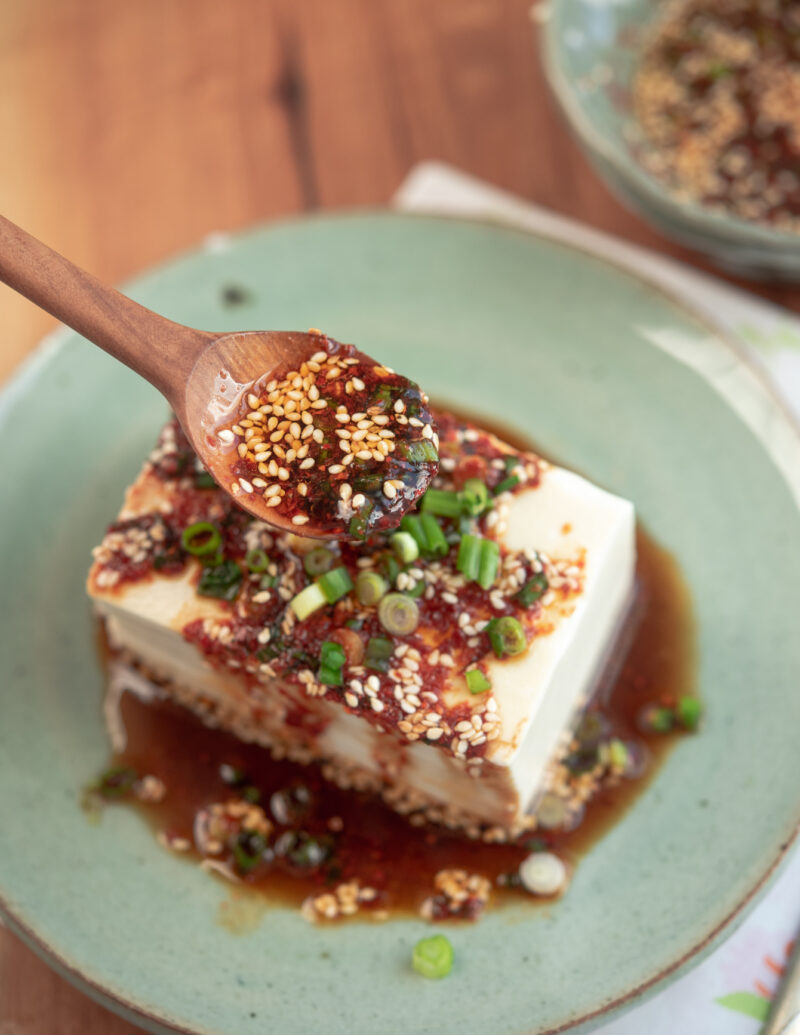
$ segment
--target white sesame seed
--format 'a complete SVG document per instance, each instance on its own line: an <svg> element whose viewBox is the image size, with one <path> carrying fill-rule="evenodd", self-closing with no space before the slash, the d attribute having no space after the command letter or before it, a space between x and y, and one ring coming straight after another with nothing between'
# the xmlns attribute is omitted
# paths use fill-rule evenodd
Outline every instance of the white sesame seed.
<svg viewBox="0 0 800 1035"><path fill-rule="evenodd" d="M223 444L228 445L233 443L235 438L233 431L228 429L224 429L218 432L218 438Z"/></svg>

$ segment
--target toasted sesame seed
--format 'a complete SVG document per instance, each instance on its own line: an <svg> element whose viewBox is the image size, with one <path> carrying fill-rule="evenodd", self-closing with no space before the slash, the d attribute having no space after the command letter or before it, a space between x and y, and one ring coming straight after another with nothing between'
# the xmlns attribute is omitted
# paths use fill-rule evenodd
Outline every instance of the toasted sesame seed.
<svg viewBox="0 0 800 1035"><path fill-rule="evenodd" d="M294 514L291 520L293 524L298 525L303 525L309 522L309 518L307 515L301 514Z"/></svg>

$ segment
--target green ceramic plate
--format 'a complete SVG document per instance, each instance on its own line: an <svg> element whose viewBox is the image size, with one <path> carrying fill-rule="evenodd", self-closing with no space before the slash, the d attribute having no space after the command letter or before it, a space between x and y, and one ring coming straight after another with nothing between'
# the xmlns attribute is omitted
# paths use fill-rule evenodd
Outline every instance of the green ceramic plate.
<svg viewBox="0 0 800 1035"><path fill-rule="evenodd" d="M0 605L0 894L11 925L80 986L151 1029L234 1035L272 1032L447 1032L540 1033L583 1021L625 1003L697 959L760 888L793 837L800 812L797 758L800 587L798 437L755 377L714 333L654 288L587 255L523 233L445 219L365 214L314 219L260 229L172 263L134 283L132 295L175 320L213 329L321 326L340 339L355 340L423 383L432 394L514 424L603 485L634 500L644 523L679 559L692 591L699 624L699 684L710 714L703 735L682 740L649 790L581 864L566 898L547 910L522 903L450 932L458 960L446 982L427 982L409 970L410 946L428 929L420 920L316 930L286 908L269 910L252 934L232 936L216 920L227 891L219 882L161 850L136 813L111 809L98 827L89 824L77 805L79 789L108 756L100 710L101 682L83 583L90 555L165 417L165 405L149 386L76 336L57 335L10 384L0 405L0 526L3 530ZM226 285L243 289L241 305L222 305Z"/></svg>

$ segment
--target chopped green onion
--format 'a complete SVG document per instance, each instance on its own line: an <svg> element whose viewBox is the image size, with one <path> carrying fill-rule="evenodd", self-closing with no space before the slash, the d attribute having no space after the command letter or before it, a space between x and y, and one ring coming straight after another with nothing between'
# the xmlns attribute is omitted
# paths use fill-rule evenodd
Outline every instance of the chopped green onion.
<svg viewBox="0 0 800 1035"><path fill-rule="evenodd" d="M494 487L494 492L496 496L515 487L520 483L519 476L513 475L504 479Z"/></svg>
<svg viewBox="0 0 800 1035"><path fill-rule="evenodd" d="M427 587L424 579L418 579L412 588L403 590L403 593L410 598L417 598L422 596Z"/></svg>
<svg viewBox="0 0 800 1035"><path fill-rule="evenodd" d="M690 696L684 696L679 699L676 711L677 717L682 726L688 730L694 731L698 728L702 714L702 704L698 699Z"/></svg>
<svg viewBox="0 0 800 1035"><path fill-rule="evenodd" d="M320 665L317 677L320 683L327 685L333 685L338 686L343 684L343 668L346 658L346 653L341 645L332 641L324 641L321 646Z"/></svg>
<svg viewBox="0 0 800 1035"><path fill-rule="evenodd" d="M216 487L216 482L208 471L199 471L195 473L194 482L195 488L200 489L211 489Z"/></svg>
<svg viewBox="0 0 800 1035"><path fill-rule="evenodd" d="M429 489L423 497L420 508L423 515L427 513L450 517L458 517L462 512L462 502L459 498L459 493L434 489Z"/></svg>
<svg viewBox="0 0 800 1035"><path fill-rule="evenodd" d="M138 778L138 774L134 769L127 767L114 767L102 774L94 788L103 798L110 799L121 798L130 792Z"/></svg>
<svg viewBox="0 0 800 1035"><path fill-rule="evenodd" d="M491 682L481 670L476 668L469 670L465 673L465 677L468 688L472 694L477 694L485 691L491 688Z"/></svg>
<svg viewBox="0 0 800 1035"><path fill-rule="evenodd" d="M509 616L495 618L490 621L486 629L492 647L497 657L501 658L508 655L517 655L526 649L527 643L523 629L520 623L516 618Z"/></svg>
<svg viewBox="0 0 800 1035"><path fill-rule="evenodd" d="M538 573L525 583L525 585L515 595L515 599L524 607L530 607L540 599L549 588L548 578L543 573Z"/></svg>
<svg viewBox="0 0 800 1035"><path fill-rule="evenodd" d="M262 834L249 830L241 830L232 845L236 867L240 872L247 873L254 869L262 857L267 846L266 841Z"/></svg>
<svg viewBox="0 0 800 1035"><path fill-rule="evenodd" d="M182 534L182 544L185 550L195 556L213 553L217 550L222 541L220 533L214 525L209 522L198 522L187 527Z"/></svg>
<svg viewBox="0 0 800 1035"><path fill-rule="evenodd" d="M370 500L366 500L355 515L351 518L348 529L349 534L352 538L359 539L364 539L366 535L370 516L374 508L374 502Z"/></svg>
<svg viewBox="0 0 800 1035"><path fill-rule="evenodd" d="M462 512L470 516L477 516L487 509L490 503L490 498L488 488L482 480L473 478L466 481L459 497L461 504Z"/></svg>
<svg viewBox="0 0 800 1035"><path fill-rule="evenodd" d="M629 752L627 747L623 741L615 738L610 741L607 746L607 760L610 767L619 771L624 771L628 765L629 757Z"/></svg>
<svg viewBox="0 0 800 1035"><path fill-rule="evenodd" d="M324 592L318 583L313 583L299 592L290 602L290 606L299 620L303 620L320 608L326 605L327 601Z"/></svg>
<svg viewBox="0 0 800 1035"><path fill-rule="evenodd" d="M358 600L362 605L369 606L375 605L388 592L389 586L385 579L377 573L372 571L362 571L357 576L355 586L356 595Z"/></svg>
<svg viewBox="0 0 800 1035"><path fill-rule="evenodd" d="M399 531L394 533L390 537L390 543L395 554L400 562L404 564L410 564L419 557L419 545L414 537L408 531Z"/></svg>
<svg viewBox="0 0 800 1035"><path fill-rule="evenodd" d="M427 539L419 516L406 514L402 519L400 523L400 529L406 532L412 536L418 545L420 552L426 552L428 545Z"/></svg>
<svg viewBox="0 0 800 1035"><path fill-rule="evenodd" d="M245 557L245 564L252 573L261 574L267 570L269 563L269 558L266 552L262 549L255 549L248 551Z"/></svg>
<svg viewBox="0 0 800 1035"><path fill-rule="evenodd" d="M379 568L390 584L394 583L401 569L397 560L391 553L384 553L379 556L378 564Z"/></svg>
<svg viewBox="0 0 800 1035"><path fill-rule="evenodd" d="M277 575L264 574L259 581L259 589L273 589L279 580Z"/></svg>
<svg viewBox="0 0 800 1035"><path fill-rule="evenodd" d="M427 553L431 554L435 557L443 557L447 555L449 551L449 545L436 518L431 513L423 513L420 517L421 524L427 543Z"/></svg>
<svg viewBox="0 0 800 1035"><path fill-rule="evenodd" d="M478 584L485 590L489 589L494 583L498 572L500 552L499 545L495 540L483 539L480 545L479 571L477 577Z"/></svg>
<svg viewBox="0 0 800 1035"><path fill-rule="evenodd" d="M212 555L204 555L198 558L198 559L203 566L212 567L221 565L225 559L224 554L220 551L219 551Z"/></svg>
<svg viewBox="0 0 800 1035"><path fill-rule="evenodd" d="M379 605L378 616L381 623L386 630L393 635L408 635L416 629L419 622L419 608L415 601L406 595L399 593L390 593L383 597Z"/></svg>
<svg viewBox="0 0 800 1035"><path fill-rule="evenodd" d="M345 627L355 630L360 630L364 625L363 619L351 618L345 622Z"/></svg>
<svg viewBox="0 0 800 1035"><path fill-rule="evenodd" d="M674 728L675 714L671 708L649 705L642 709L638 717L639 726L646 732L655 733L668 733Z"/></svg>
<svg viewBox="0 0 800 1035"><path fill-rule="evenodd" d="M454 956L452 944L446 936L439 934L420 939L414 946L412 956L412 967L418 973L427 978L438 979L446 976L452 969Z"/></svg>
<svg viewBox="0 0 800 1035"><path fill-rule="evenodd" d="M333 604L353 589L353 582L347 570L343 565L323 574L319 579L318 583L328 603Z"/></svg>
<svg viewBox="0 0 800 1035"><path fill-rule="evenodd" d="M327 548L322 546L311 549L304 557L303 562L305 571L308 575L313 577L321 575L327 572L332 568L336 558L333 552Z"/></svg>
<svg viewBox="0 0 800 1035"><path fill-rule="evenodd" d="M468 581L474 581L478 576L480 564L482 538L471 534L465 534L460 541L456 565L458 571L462 573Z"/></svg>
<svg viewBox="0 0 800 1035"><path fill-rule="evenodd" d="M404 459L414 464L426 462L434 462L438 460L438 453L432 442L426 439L423 439L412 442L406 442L400 443L397 447L394 455L400 459Z"/></svg>
<svg viewBox="0 0 800 1035"><path fill-rule="evenodd" d="M197 585L197 594L229 601L233 601L238 594L243 575L240 566L233 561L225 561L216 565L204 567Z"/></svg>
<svg viewBox="0 0 800 1035"><path fill-rule="evenodd" d="M388 671L389 663L389 659L392 655L394 650L394 645L391 640L385 637L371 637L368 641L364 657L364 663L365 667L378 671L384 672Z"/></svg>

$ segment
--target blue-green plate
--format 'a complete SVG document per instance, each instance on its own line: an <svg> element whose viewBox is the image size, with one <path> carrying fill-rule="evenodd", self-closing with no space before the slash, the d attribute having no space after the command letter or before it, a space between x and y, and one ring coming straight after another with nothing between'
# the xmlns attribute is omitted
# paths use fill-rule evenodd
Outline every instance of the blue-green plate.
<svg viewBox="0 0 800 1035"><path fill-rule="evenodd" d="M60 334L21 371L0 401L0 551L0 896L10 925L82 988L151 1029L234 1035L271 1032L540 1033L591 1020L665 981L708 949L763 885L793 838L800 813L796 739L800 724L800 547L798 436L752 371L712 330L651 286L595 258L534 236L474 223L382 213L317 218L259 229L171 263L132 284L133 296L175 320L210 329L323 327L336 337L358 343L418 380L434 395L517 426L554 454L635 503L645 525L680 559L698 618L698 686L709 707L704 732L680 742L646 793L580 865L565 899L545 909L522 902L449 932L456 949L455 971L443 982L429 982L410 972L410 948L428 928L415 919L315 930L288 908L271 908L251 934L231 935L216 919L227 888L195 867L164 852L135 812L112 809L93 827L78 807L79 789L108 757L100 707L101 679L83 584L91 553L165 417L165 404L150 387L77 336ZM241 305L222 305L225 286L243 288Z"/></svg>

